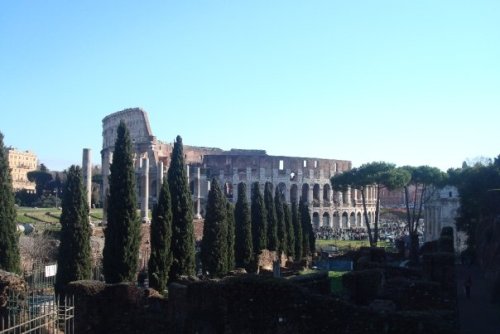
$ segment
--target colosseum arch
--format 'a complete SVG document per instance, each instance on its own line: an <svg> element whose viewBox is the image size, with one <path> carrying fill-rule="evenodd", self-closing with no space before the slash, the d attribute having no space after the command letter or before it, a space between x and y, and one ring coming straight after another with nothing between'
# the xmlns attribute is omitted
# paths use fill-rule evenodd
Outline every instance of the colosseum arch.
<svg viewBox="0 0 500 334"><path fill-rule="evenodd" d="M351 211L349 219L350 223L350 227L355 227L357 226L357 222L355 213Z"/></svg>
<svg viewBox="0 0 500 334"><path fill-rule="evenodd" d="M233 197L233 184L229 182L225 182L224 185L224 195L227 197L225 198L232 199Z"/></svg>
<svg viewBox="0 0 500 334"><path fill-rule="evenodd" d="M282 201L285 202L287 201L287 188L285 183L284 182L280 182L277 186L278 191L280 194L282 198Z"/></svg>
<svg viewBox="0 0 500 334"><path fill-rule="evenodd" d="M305 183L302 186L302 191L301 200L308 203L310 202L309 195L309 188L310 190L309 184Z"/></svg>
<svg viewBox="0 0 500 334"><path fill-rule="evenodd" d="M330 216L328 212L324 212L323 217L323 219L322 226L326 226L331 227L330 218Z"/></svg>
<svg viewBox="0 0 500 334"><path fill-rule="evenodd" d="M312 224L314 228L319 228L321 226L320 223L320 217L318 212L314 212L313 215L312 220Z"/></svg>
<svg viewBox="0 0 500 334"><path fill-rule="evenodd" d="M327 183L323 185L323 195L322 193L323 202L328 203L330 203L331 199L331 188L330 184Z"/></svg>
<svg viewBox="0 0 500 334"><path fill-rule="evenodd" d="M332 224L334 229L340 229L341 226L340 221L340 217L338 212L336 211L334 211L332 219Z"/></svg>
<svg viewBox="0 0 500 334"><path fill-rule="evenodd" d="M292 184L290 190L290 202L293 203L298 203L298 186L296 184Z"/></svg>
<svg viewBox="0 0 500 334"><path fill-rule="evenodd" d="M313 189L313 206L318 207L320 202L320 195L321 197L320 190L320 185L318 184L314 184Z"/></svg>
<svg viewBox="0 0 500 334"><path fill-rule="evenodd" d="M343 212L342 215L342 223L341 225L342 229L347 229L349 226L349 217L347 212Z"/></svg>

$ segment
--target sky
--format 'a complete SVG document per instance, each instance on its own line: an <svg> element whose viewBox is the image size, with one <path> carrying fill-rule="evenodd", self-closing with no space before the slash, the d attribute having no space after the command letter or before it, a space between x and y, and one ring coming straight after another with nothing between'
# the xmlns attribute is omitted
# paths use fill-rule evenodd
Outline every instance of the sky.
<svg viewBox="0 0 500 334"><path fill-rule="evenodd" d="M62 170L81 162L82 148L92 148L94 163L99 164L102 144L102 120L106 115L131 107L141 107L148 113L153 133L162 141L172 142L179 133L185 144L220 148L265 149L268 154L350 160L355 166L374 161L384 161L399 165L428 165L440 168L460 167L464 160L480 156L493 158L500 153L500 0L411 0L239 1L200 0L196 1L35 1L7 0L0 2L0 126L5 145L35 152L42 163L52 170Z"/></svg>

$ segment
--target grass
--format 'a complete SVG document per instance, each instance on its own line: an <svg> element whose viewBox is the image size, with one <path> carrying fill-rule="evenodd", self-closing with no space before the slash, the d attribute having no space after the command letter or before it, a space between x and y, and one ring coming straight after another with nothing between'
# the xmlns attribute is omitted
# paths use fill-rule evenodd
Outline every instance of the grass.
<svg viewBox="0 0 500 334"><path fill-rule="evenodd" d="M348 271L328 271L328 276L330 280L330 292L338 295L342 293L343 289L342 280L342 276ZM304 275L312 273L317 272L317 270L311 269L306 269L299 272L299 275Z"/></svg>
<svg viewBox="0 0 500 334"><path fill-rule="evenodd" d="M331 246L337 247L339 251L344 252L358 249L361 247L369 246L369 240L355 240L351 241L347 240L316 240L316 249L325 248ZM383 241L378 241L378 247L390 248L393 246L389 242Z"/></svg>

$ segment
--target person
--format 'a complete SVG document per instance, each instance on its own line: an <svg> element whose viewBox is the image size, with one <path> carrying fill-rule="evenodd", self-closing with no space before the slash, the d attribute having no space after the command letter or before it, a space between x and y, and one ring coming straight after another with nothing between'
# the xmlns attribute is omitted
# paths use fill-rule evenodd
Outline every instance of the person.
<svg viewBox="0 0 500 334"><path fill-rule="evenodd" d="M470 299L471 288L472 284L472 280L470 274L467 279L466 279L464 283L465 293L467 299Z"/></svg>

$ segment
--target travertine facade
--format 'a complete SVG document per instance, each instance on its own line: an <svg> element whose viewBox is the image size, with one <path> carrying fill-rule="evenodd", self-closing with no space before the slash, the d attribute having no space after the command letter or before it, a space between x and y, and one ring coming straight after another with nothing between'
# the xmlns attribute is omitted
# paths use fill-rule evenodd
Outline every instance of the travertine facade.
<svg viewBox="0 0 500 334"><path fill-rule="evenodd" d="M301 197L309 203L314 227L327 226L342 228L353 227L362 227L362 217L361 194L354 190L343 193L331 191L330 179L332 175L351 169L351 161L300 157L268 156L264 150L236 150L224 151L220 149L184 145L184 150L196 216L203 215L205 202L212 178L218 178L229 200L236 201L238 183L247 182L248 199L250 196L251 183L259 182L263 190L265 181L272 182L274 186L279 188L287 201L297 200ZM124 120L130 131L134 147L134 159L138 177L137 190L143 218L147 217L148 204L156 201L163 176L169 165L173 145L160 142L152 133L146 112L137 108L123 110L103 118L103 133L102 168L104 183L103 195L108 189L107 178L116 136L116 130L120 120ZM375 189L368 188L366 192L369 215L373 219L375 208Z"/></svg>
<svg viewBox="0 0 500 334"><path fill-rule="evenodd" d="M461 251L465 249L466 235L457 229L455 219L457 216L460 205L459 194L457 188L453 186L446 186L437 190L436 190L430 200L425 204L424 215L424 241L431 241L439 239L441 231L443 227L453 227L455 239L454 242L454 246L457 251Z"/></svg>
<svg viewBox="0 0 500 334"><path fill-rule="evenodd" d="M8 148L7 151L9 166L11 170L12 183L14 191L25 189L31 192L35 192L35 183L29 181L27 176L28 172L36 170L38 161L37 156L33 153L29 151L19 151L13 148Z"/></svg>

